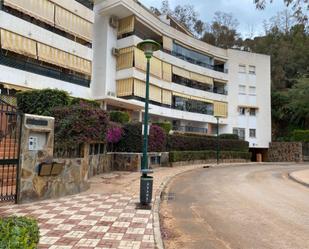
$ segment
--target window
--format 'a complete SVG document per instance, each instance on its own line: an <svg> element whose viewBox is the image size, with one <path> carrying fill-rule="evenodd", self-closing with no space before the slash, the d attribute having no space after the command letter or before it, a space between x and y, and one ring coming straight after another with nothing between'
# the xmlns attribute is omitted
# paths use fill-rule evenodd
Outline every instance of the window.
<svg viewBox="0 0 309 249"><path fill-rule="evenodd" d="M256 116L256 109L254 108L250 108L250 112L249 110L250 116Z"/></svg>
<svg viewBox="0 0 309 249"><path fill-rule="evenodd" d="M251 95L255 95L256 93L256 87L252 86L250 86L249 89L249 94Z"/></svg>
<svg viewBox="0 0 309 249"><path fill-rule="evenodd" d="M255 75L256 73L256 67L255 66L251 66L250 64L249 69L249 74L251 74Z"/></svg>
<svg viewBox="0 0 309 249"><path fill-rule="evenodd" d="M249 129L249 134L250 138L256 138L256 129Z"/></svg>
<svg viewBox="0 0 309 249"><path fill-rule="evenodd" d="M245 140L245 129L243 128L233 128L233 134L237 134L240 140Z"/></svg>
<svg viewBox="0 0 309 249"><path fill-rule="evenodd" d="M244 85L239 85L239 94L246 94L246 86Z"/></svg>
<svg viewBox="0 0 309 249"><path fill-rule="evenodd" d="M245 108L243 107L239 107L239 115L243 115L241 116L245 115Z"/></svg>
<svg viewBox="0 0 309 249"><path fill-rule="evenodd" d="M244 65L239 65L239 73L246 73L246 66Z"/></svg>

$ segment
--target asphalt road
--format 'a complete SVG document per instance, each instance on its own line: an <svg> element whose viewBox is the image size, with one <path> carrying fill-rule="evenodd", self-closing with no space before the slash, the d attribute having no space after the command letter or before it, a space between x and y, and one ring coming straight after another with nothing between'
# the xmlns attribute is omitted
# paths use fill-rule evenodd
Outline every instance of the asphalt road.
<svg viewBox="0 0 309 249"><path fill-rule="evenodd" d="M309 168L309 164L305 165L282 165L239 166L219 168L200 169L183 174L175 178L170 184L166 192L169 196L168 201L162 201L161 208L162 231L166 249L272 249L309 249L309 188L288 179L288 172Z"/></svg>

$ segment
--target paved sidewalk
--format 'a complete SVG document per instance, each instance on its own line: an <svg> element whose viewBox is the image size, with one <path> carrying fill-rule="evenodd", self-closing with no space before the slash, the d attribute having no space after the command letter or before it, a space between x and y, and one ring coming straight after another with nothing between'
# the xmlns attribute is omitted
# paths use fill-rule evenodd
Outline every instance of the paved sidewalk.
<svg viewBox="0 0 309 249"><path fill-rule="evenodd" d="M290 177L294 180L304 185L309 187L309 169L305 170L297 171L290 173Z"/></svg>
<svg viewBox="0 0 309 249"><path fill-rule="evenodd" d="M97 176L91 179L91 188L86 192L76 195L53 200L44 201L21 205L4 206L0 207L0 216L16 215L34 217L38 219L41 234L39 248L45 249L69 249L73 248L102 249L108 248L129 249L151 249L155 248L153 221L152 210L143 210L135 209L139 200L139 173L115 172L110 174L105 174ZM196 168L201 166L183 166L185 167L167 168L160 168L155 170L154 175L154 197L161 184L172 176L182 172Z"/></svg>

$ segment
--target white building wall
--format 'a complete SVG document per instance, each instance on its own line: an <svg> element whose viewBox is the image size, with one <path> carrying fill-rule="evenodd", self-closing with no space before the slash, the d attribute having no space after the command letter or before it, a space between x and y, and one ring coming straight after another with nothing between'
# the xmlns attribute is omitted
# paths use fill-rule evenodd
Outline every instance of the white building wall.
<svg viewBox="0 0 309 249"><path fill-rule="evenodd" d="M246 128L246 140L250 142L250 147L263 148L268 148L271 137L271 104L270 100L271 96L270 63L270 57L265 55L245 52L228 49L229 63L229 83L228 105L229 111L227 132L231 133L234 127L237 128ZM248 112L243 116L239 115L238 107L242 105L247 106L254 106L259 107L255 116L250 116ZM256 74L252 75L248 73L249 65L256 66ZM249 129L256 129L256 138L249 138ZM246 73L239 73L239 64L246 65ZM256 87L256 94L250 94L249 89L250 85ZM245 93L240 94L239 85L244 85L246 89Z"/></svg>
<svg viewBox="0 0 309 249"><path fill-rule="evenodd" d="M117 30L113 28L109 25L109 15L105 16L97 15L95 16L94 33L94 37L93 48L95 52L93 60L93 78L91 88L93 98L97 99L101 99L105 97L109 92L116 92L116 58L112 54L112 48L117 48Z"/></svg>

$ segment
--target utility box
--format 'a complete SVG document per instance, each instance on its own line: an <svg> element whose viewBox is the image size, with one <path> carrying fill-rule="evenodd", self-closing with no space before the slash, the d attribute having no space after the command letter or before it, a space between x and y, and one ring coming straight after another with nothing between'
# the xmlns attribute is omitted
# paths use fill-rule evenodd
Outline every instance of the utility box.
<svg viewBox="0 0 309 249"><path fill-rule="evenodd" d="M140 202L142 205L146 205L150 204L152 200L153 184L153 177L149 176L141 176L140 183Z"/></svg>

